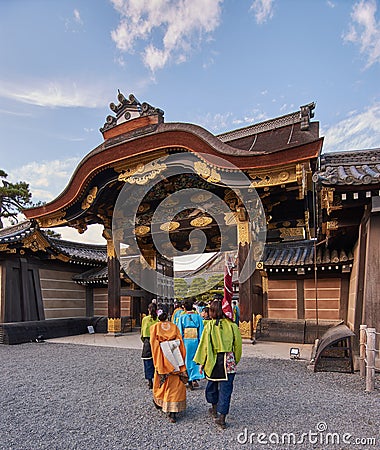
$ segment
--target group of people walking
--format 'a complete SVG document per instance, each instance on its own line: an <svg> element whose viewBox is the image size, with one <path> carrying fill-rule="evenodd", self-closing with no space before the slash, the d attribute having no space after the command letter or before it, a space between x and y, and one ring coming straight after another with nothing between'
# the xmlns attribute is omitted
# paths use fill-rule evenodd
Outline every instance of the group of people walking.
<svg viewBox="0 0 380 450"><path fill-rule="evenodd" d="M186 410L186 386L191 390L199 386L199 381L204 378L208 379L205 391L206 401L210 404L209 413L215 420L216 424L223 429L226 428L226 417L229 411L234 379L236 371L236 366L240 360L242 352L242 341L239 329L236 323L225 316L222 309L222 302L219 298L212 301L206 314L198 314L193 308L193 302L184 302L183 308L177 308L173 313L170 322L166 311L158 310L155 303L151 303L148 308L149 314L143 318L141 326L141 336L143 343L142 357L144 362L145 377L148 381L149 388L153 389L153 400L155 407L165 412L172 423L176 422L177 413Z"/></svg>

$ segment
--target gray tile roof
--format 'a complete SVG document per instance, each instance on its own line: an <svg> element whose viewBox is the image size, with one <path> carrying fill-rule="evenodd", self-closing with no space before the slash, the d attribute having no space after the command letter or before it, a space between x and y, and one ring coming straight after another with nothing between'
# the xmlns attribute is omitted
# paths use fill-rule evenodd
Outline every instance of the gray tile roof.
<svg viewBox="0 0 380 450"><path fill-rule="evenodd" d="M380 183L380 149L375 149L371 150L346 151L323 154L320 160L320 169L313 176L313 181L318 181L325 185L368 185Z"/></svg>
<svg viewBox="0 0 380 450"><path fill-rule="evenodd" d="M310 266L314 264L314 257L315 253L314 246L314 241L310 240L305 240L307 241L273 244L267 244L265 248L263 260L265 267L297 267ZM346 249L330 249L323 246L317 246L317 257L316 259L317 265L332 264L341 264L353 260L353 255L351 251Z"/></svg>
<svg viewBox="0 0 380 450"><path fill-rule="evenodd" d="M0 244L7 244L19 242L23 240L27 236L33 233L36 228L32 225L30 221L25 221L15 225L1 229L0 230Z"/></svg>
<svg viewBox="0 0 380 450"><path fill-rule="evenodd" d="M0 230L0 244L6 244L10 246L16 244L20 246L25 238L36 232L41 234L47 242L49 242L51 249L57 253L60 253L70 258L70 261L80 263L105 264L107 260L106 247L105 245L100 245L81 243L68 241L51 237L37 227L30 221L25 221L18 224Z"/></svg>

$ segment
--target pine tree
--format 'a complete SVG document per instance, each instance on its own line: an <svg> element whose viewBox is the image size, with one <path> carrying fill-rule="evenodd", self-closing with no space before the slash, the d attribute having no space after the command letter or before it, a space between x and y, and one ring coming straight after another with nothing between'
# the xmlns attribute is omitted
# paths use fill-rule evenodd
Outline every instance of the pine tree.
<svg viewBox="0 0 380 450"><path fill-rule="evenodd" d="M29 184L21 181L16 183L11 183L5 180L9 175L4 171L0 169L0 178L2 182L2 187L0 184L0 229L4 227L3 219L10 219L12 222L17 223L17 215L25 208L32 205L31 200L32 195L29 189Z"/></svg>

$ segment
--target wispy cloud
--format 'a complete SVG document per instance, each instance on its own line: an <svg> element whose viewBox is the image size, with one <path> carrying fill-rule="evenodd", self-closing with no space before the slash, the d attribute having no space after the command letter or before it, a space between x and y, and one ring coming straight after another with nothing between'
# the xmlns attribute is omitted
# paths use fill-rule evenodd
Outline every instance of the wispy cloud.
<svg viewBox="0 0 380 450"><path fill-rule="evenodd" d="M8 82L3 80L0 84L0 97L7 98L24 103L45 107L80 107L95 108L99 106L104 106L105 101L99 90L92 86L81 86L76 83L70 83L57 81L57 82L42 80L32 81L28 87L24 83Z"/></svg>
<svg viewBox="0 0 380 450"><path fill-rule="evenodd" d="M30 117L33 115L30 113L15 111L0 109L0 114L3 115L19 116L22 117Z"/></svg>
<svg viewBox="0 0 380 450"><path fill-rule="evenodd" d="M74 19L75 22L79 24L83 24L83 22L81 18L79 10L75 9L74 9L73 13Z"/></svg>
<svg viewBox="0 0 380 450"><path fill-rule="evenodd" d="M69 158L64 160L57 160L38 162L31 162L9 172L8 177L9 181L15 182L20 180L29 183L30 189L32 193L32 202L43 201L51 201L62 191L68 183L79 161L79 158Z"/></svg>
<svg viewBox="0 0 380 450"><path fill-rule="evenodd" d="M368 58L366 66L367 68L380 61L380 23L376 21L375 17L377 8L377 4L376 0L361 0L353 6L351 17L352 21L350 24L349 31L342 37L345 41L360 45L360 52Z"/></svg>
<svg viewBox="0 0 380 450"><path fill-rule="evenodd" d="M250 8L254 13L256 21L259 25L264 23L273 17L273 10L274 0L254 0Z"/></svg>
<svg viewBox="0 0 380 450"><path fill-rule="evenodd" d="M69 17L64 19L65 29L67 32L76 33L83 27L84 23L81 16L80 12L78 9L74 9L72 14L73 15Z"/></svg>
<svg viewBox="0 0 380 450"><path fill-rule="evenodd" d="M142 56L144 64L153 72L162 68L170 62L183 63L194 48L194 41L198 44L202 41L204 34L212 33L219 25L223 0L157 0L153 1L129 0L111 0L114 7L121 17L118 27L110 33L117 47L124 52L134 53L137 41L146 41L147 45L143 49ZM151 42L152 36L161 34L160 45Z"/></svg>
<svg viewBox="0 0 380 450"><path fill-rule="evenodd" d="M321 135L325 136L323 148L325 152L334 151L378 148L380 147L380 103L376 103L363 112L353 112L345 119L330 127L321 130Z"/></svg>
<svg viewBox="0 0 380 450"><path fill-rule="evenodd" d="M238 127L243 127L251 125L268 119L268 116L259 109L254 109L245 115L237 117L231 112L220 113L214 114L209 113L204 116L196 118L196 123L210 131L217 134L232 130Z"/></svg>

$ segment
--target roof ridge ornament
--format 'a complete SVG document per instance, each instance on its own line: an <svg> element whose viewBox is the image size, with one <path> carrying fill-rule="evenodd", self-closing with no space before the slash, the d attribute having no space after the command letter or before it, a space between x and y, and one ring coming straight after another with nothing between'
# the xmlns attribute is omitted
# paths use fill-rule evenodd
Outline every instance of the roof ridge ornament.
<svg viewBox="0 0 380 450"><path fill-rule="evenodd" d="M163 122L164 111L151 105L146 102L140 103L134 95L135 94L130 94L127 99L118 88L118 93L117 97L119 104L110 103L109 107L117 116L108 115L106 118L106 122L100 130L103 133L125 122L141 117L155 115L159 117L159 122Z"/></svg>
<svg viewBox="0 0 380 450"><path fill-rule="evenodd" d="M312 102L306 105L300 106L300 115L301 125L300 127L302 131L305 131L309 129L310 123L310 119L314 117L314 110L316 105L315 102Z"/></svg>

